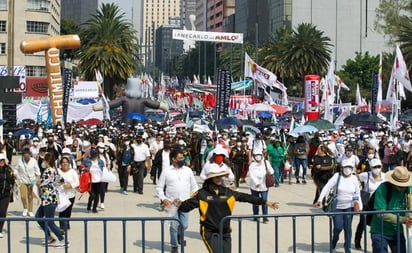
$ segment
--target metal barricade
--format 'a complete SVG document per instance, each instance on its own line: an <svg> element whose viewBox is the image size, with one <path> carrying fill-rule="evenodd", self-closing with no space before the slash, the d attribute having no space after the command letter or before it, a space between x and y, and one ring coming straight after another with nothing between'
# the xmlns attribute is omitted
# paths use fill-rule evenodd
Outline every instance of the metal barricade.
<svg viewBox="0 0 412 253"><path fill-rule="evenodd" d="M321 213L301 213L285 214L263 215L241 215L227 216L220 222L219 243L220 253L226 253L223 249L223 238L224 224L229 221L237 221L237 226L231 226L234 241L231 242L232 248L232 252L254 252L258 253L265 252L273 252L277 253L282 252L333 252L332 244L333 226L333 217L336 215L347 215L358 218L363 217L365 221L368 214L378 214L391 213L396 215L397 223L398 250L401 233L401 228L400 221L401 215L411 215L412 211L406 210L391 210L389 211L345 212ZM363 228L363 237L362 252L372 252L369 228L364 221ZM262 247L262 241L267 242L272 242L270 237L273 232L273 243ZM268 224L263 224L259 221L264 218L270 219ZM412 249L408 242L407 233L405 232L407 246L411 251ZM383 232L383 219L381 219L381 228ZM354 230L352 230L352 243L354 239ZM352 227L357 225L352 219ZM265 233L270 233L270 235L264 234ZM316 234L321 232L322 235Z"/></svg>
<svg viewBox="0 0 412 253"><path fill-rule="evenodd" d="M149 236L154 239L153 242L160 244L159 248L161 252L169 252L169 249L165 249L165 227L170 222L179 222L180 242L183 246L184 238L184 229L180 220L172 217L98 217L76 218L28 218L8 217L6 218L0 218L0 221L5 221L5 228L7 228L7 251L3 251L4 247L1 247L3 252L11 253L16 252L43 252L37 248L31 249L34 245L38 246L41 239L47 242L48 238L48 222L56 222L63 221L65 225L64 233L65 243L74 243L83 244L82 250L76 253L101 252L105 253L112 252L140 252L135 249L141 247L141 252L145 253L148 245L147 241ZM120 223L121 229L121 235L110 233L110 228L115 227L112 223L116 224ZM75 223L81 223L83 231L68 229L67 222L80 227ZM157 224L160 226L160 234L156 233L150 233L151 227ZM38 222L46 222L46 231L44 232L37 226ZM135 240L140 239L140 246L136 241L132 246L126 242L131 239ZM48 253L50 248L46 242L44 245L44 252ZM33 234L41 234L43 238L36 238ZM64 252L69 252L69 247L65 246ZM117 244L109 250L109 244ZM20 241L22 235L25 235L24 242ZM184 253L184 247L181 247L179 252ZM20 245L24 243L24 251ZM129 226L135 226L130 230ZM76 245L76 250L80 245ZM140 236L138 230L140 227ZM101 233L101 236L95 236ZM80 239L82 234L83 240ZM133 232L133 236L129 234ZM138 223L136 227L135 223Z"/></svg>

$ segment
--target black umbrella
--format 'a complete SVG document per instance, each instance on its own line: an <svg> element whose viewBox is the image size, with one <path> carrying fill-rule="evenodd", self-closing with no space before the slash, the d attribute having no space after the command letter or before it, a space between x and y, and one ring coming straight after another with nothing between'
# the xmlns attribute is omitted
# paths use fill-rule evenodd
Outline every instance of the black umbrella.
<svg viewBox="0 0 412 253"><path fill-rule="evenodd" d="M30 135L34 134L34 131L32 129L24 128L26 129L21 129L15 132L14 135L14 136L18 137L22 135Z"/></svg>
<svg viewBox="0 0 412 253"><path fill-rule="evenodd" d="M371 112L359 112L361 113L351 115L347 117L344 119L344 123L355 127L366 126L375 125L379 123L383 123L384 121L375 115L370 113Z"/></svg>
<svg viewBox="0 0 412 253"><path fill-rule="evenodd" d="M240 126L244 124L239 120L237 118L231 117L226 117L228 118L223 118L217 121L216 124L219 126L232 126L230 125Z"/></svg>

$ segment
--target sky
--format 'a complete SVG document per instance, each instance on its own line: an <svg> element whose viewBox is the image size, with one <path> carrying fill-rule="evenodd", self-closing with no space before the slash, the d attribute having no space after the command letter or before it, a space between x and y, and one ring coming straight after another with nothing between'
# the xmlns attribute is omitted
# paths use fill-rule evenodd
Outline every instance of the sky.
<svg viewBox="0 0 412 253"><path fill-rule="evenodd" d="M125 17L131 21L132 19L132 12L131 14L132 6L132 0L99 0L99 6L101 2L102 3L114 3L118 5L122 11L123 12L125 12Z"/></svg>

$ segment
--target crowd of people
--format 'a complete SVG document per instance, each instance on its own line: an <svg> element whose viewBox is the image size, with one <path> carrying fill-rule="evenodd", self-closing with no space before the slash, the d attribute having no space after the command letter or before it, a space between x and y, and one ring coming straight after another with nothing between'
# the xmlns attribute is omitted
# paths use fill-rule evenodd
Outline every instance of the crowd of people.
<svg viewBox="0 0 412 253"><path fill-rule="evenodd" d="M158 123L141 123L129 126L107 122L105 126L82 126L74 123L65 125L59 124L49 130L37 125L31 126L31 133L18 136L8 132L0 148L0 180L0 205L0 216L6 217L7 207L17 183L23 208L21 216L40 217L53 217L59 200L59 188L63 188L73 207L80 174L85 171L90 172L91 178L87 210L94 214L105 207L105 194L109 185L102 181L103 170L117 170L121 193L126 195L130 193L144 194L144 179L148 174L152 182L157 185L157 193L160 200L160 208L174 208L176 217L187 227L187 212L198 207L200 202L211 194L236 200L253 203L252 214L259 215L259 205L262 205L262 215L267 214L267 206L276 208L278 203L268 201L268 188L265 182L267 171L274 176L276 188L284 184L306 184L310 175L316 187L313 203L316 207L324 204L325 197L334 186L337 190L337 212L349 212L363 210L361 191L380 192L384 200L387 190L378 190L381 183L389 180L400 193L410 193L407 189L411 184L401 183L401 179L408 183L412 182L409 171L412 167L412 125L405 124L400 130L393 132L386 128L370 131L343 127L337 130L321 130L312 134L295 135L286 129L265 128L253 133L235 127L200 133L187 128L178 128ZM345 231L345 252L350 252L352 236L352 215L335 215L332 246L336 246L341 230ZM211 241L212 234L217 233L215 225L207 220L214 216L222 217L223 213L211 210L201 210L202 237L210 253L214 251L216 242ZM59 247L68 246L63 234L70 228L69 222L62 222L58 226L48 222L50 232L54 234L47 243ZM393 249L396 239L393 233L380 237L374 235L379 229L376 221L372 231L372 242L374 249L387 244ZM180 241L179 229L175 223L170 227L172 252L176 252ZM361 239L365 221L361 218L355 234L355 248L361 249ZM38 188L41 207L34 214L33 193L34 187ZM408 208L384 201L380 201L382 210ZM239 185L247 182L250 189L250 196L238 193ZM58 214L64 218L71 218L71 207ZM394 225L397 221L385 214L383 222ZM21 153L14 168L10 168L16 151ZM199 176L204 186L199 189L194 176ZM411 224L409 217L402 217L401 223ZM231 209L228 202L221 202L221 207ZM134 182L129 190L129 178ZM264 217L263 223L270 222ZM4 224L0 224L0 233ZM40 224L43 230L45 225Z"/></svg>

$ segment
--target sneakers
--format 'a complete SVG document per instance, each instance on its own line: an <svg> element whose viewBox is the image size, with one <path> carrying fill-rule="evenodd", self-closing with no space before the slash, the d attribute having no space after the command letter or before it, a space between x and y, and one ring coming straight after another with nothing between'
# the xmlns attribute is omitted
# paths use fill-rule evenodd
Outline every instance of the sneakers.
<svg viewBox="0 0 412 253"><path fill-rule="evenodd" d="M70 247L70 245L68 241L66 245L64 238L63 240L59 241L56 240L55 242L49 244L50 247L61 248Z"/></svg>
<svg viewBox="0 0 412 253"><path fill-rule="evenodd" d="M101 203L100 205L100 209L104 209L105 208L104 203Z"/></svg>
<svg viewBox="0 0 412 253"><path fill-rule="evenodd" d="M124 191L123 189L122 194L127 195L128 195L128 193L125 189Z"/></svg>
<svg viewBox="0 0 412 253"><path fill-rule="evenodd" d="M24 209L22 213L22 216L25 217L28 215L28 210L26 209Z"/></svg>
<svg viewBox="0 0 412 253"><path fill-rule="evenodd" d="M300 184L300 183L299 179L296 179L296 184Z"/></svg>
<svg viewBox="0 0 412 253"><path fill-rule="evenodd" d="M307 183L305 179L303 179L302 182L304 184L306 184Z"/></svg>
<svg viewBox="0 0 412 253"><path fill-rule="evenodd" d="M48 239L47 243L46 241L42 241L42 245L44 245L49 244L47 245L56 243L57 240L53 238L49 238L51 239Z"/></svg>
<svg viewBox="0 0 412 253"><path fill-rule="evenodd" d="M35 216L33 212L28 212L28 216L30 217L34 217Z"/></svg>
<svg viewBox="0 0 412 253"><path fill-rule="evenodd" d="M172 253L178 253L178 247L172 247L171 252Z"/></svg>
<svg viewBox="0 0 412 253"><path fill-rule="evenodd" d="M263 218L263 224L267 224L269 221L269 219L267 218Z"/></svg>

